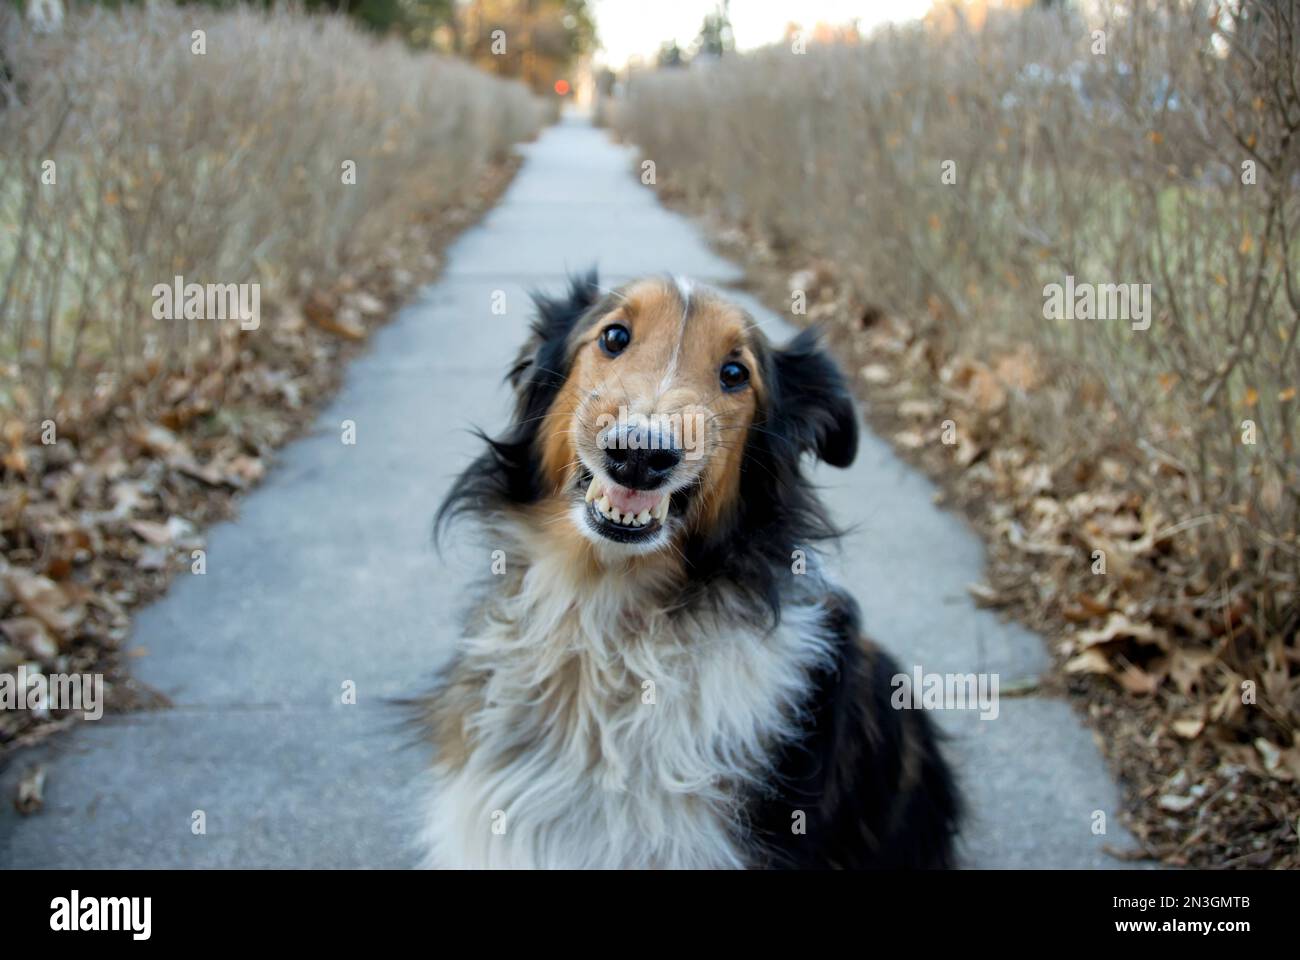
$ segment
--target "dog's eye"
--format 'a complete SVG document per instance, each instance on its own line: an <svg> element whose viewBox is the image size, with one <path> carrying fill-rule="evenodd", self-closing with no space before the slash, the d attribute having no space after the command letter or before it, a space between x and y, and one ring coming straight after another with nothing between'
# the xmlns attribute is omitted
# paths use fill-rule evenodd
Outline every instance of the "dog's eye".
<svg viewBox="0 0 1300 960"><path fill-rule="evenodd" d="M599 341L601 348L607 356L613 357L623 352L630 343L631 335L627 328L618 324L612 324L604 329L600 334Z"/></svg>
<svg viewBox="0 0 1300 960"><path fill-rule="evenodd" d="M749 382L750 374L747 368L741 363L734 361L727 361L720 369L720 381L724 390L729 391L739 390Z"/></svg>

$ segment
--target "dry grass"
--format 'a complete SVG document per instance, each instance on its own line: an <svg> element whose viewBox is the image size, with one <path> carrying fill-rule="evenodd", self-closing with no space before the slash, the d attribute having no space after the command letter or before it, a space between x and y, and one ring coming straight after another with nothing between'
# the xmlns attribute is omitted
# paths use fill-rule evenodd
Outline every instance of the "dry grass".
<svg viewBox="0 0 1300 960"><path fill-rule="evenodd" d="M237 495L259 482L277 447L307 425L371 330L438 269L441 247L495 200L517 167L508 146L535 131L541 114L530 93L456 63L377 43L340 20L201 7L115 14L95 9L68 22L62 34L32 38L0 5L0 501L0 673L101 674L110 712L159 704L160 697L132 681L124 653L133 608L159 595L173 575L195 573L205 525L232 516ZM243 331L236 320L155 320L152 289L178 274L193 282L260 284L262 317L258 329ZM0 710L0 765L10 753L80 720L76 711ZM206 29L207 54L190 53L191 30ZM343 184L343 161L356 162L356 184ZM38 793L17 799L24 813L39 808ZM54 161L55 182L41 182L44 160Z"/></svg>
<svg viewBox="0 0 1300 960"><path fill-rule="evenodd" d="M616 125L655 164L660 191L713 214L746 240L755 262L796 270L782 296L808 295L810 318L826 321L863 374L875 413L903 447L941 473L990 537L993 562L983 600L1012 607L1058 636L1064 677L1095 700L1094 718L1111 736L1110 753L1133 789L1136 826L1152 851L1177 862L1296 863L1300 734L1300 474L1296 388L1300 381L1300 208L1296 188L1300 170L1300 6L1289 0L1206 21L1196 5L1136 5L1125 19L1090 25L1070 12L995 13L976 30L956 15L800 55L780 46L709 68L635 75ZM1125 320L1046 320L1044 289L1069 275L1081 282L1151 284L1151 328L1137 331ZM1105 29L1106 54L1092 53L1093 28Z"/></svg>
<svg viewBox="0 0 1300 960"><path fill-rule="evenodd" d="M194 7L114 12L92 7L67 21L61 33L34 37L6 4L0 12L0 57L8 74L0 91L0 357L6 371L0 406L33 419L74 417L90 391L114 392L145 362L164 370L195 363L239 336L238 324L152 319L152 287L179 274L196 283L260 283L262 304L289 299L389 254L398 227L455 202L511 144L534 133L540 123L539 105L522 86L492 79L461 63L408 51L396 42L378 43L340 18L315 18L288 11ZM193 53L192 31L205 30L206 54ZM355 163L355 184L342 182L346 161ZM54 163L55 184L42 182L48 160Z"/></svg>

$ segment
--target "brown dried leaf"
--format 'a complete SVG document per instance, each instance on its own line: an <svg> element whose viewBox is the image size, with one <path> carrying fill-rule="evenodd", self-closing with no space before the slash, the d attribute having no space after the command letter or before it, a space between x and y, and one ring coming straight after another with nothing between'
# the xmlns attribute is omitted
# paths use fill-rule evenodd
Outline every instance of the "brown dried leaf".
<svg viewBox="0 0 1300 960"><path fill-rule="evenodd" d="M1140 696L1149 696L1155 693L1164 678L1158 673L1149 673L1132 664L1127 664L1115 677L1119 684L1129 693Z"/></svg>
<svg viewBox="0 0 1300 960"><path fill-rule="evenodd" d="M995 588L985 583L973 583L966 586L967 591L973 598L978 608L995 608L1004 606L1011 602L1011 598Z"/></svg>
<svg viewBox="0 0 1300 960"><path fill-rule="evenodd" d="M1184 739L1191 740L1199 736L1205 728L1205 721L1203 717L1190 717L1173 721L1171 728L1175 734Z"/></svg>
<svg viewBox="0 0 1300 960"><path fill-rule="evenodd" d="M1037 388L1043 381L1043 375L1036 355L1033 350L1026 345L1022 345L1018 350L999 359L995 366L995 372L999 380L1008 387L1024 392L1029 392Z"/></svg>
<svg viewBox="0 0 1300 960"><path fill-rule="evenodd" d="M1099 650L1095 648L1089 648L1072 658L1065 664L1063 669L1067 673L1112 674L1114 669L1108 658Z"/></svg>
<svg viewBox="0 0 1300 960"><path fill-rule="evenodd" d="M86 613L84 605L73 600L65 590L48 578L21 568L13 568L5 574L6 583L21 606L59 636L68 637L82 621Z"/></svg>
<svg viewBox="0 0 1300 960"><path fill-rule="evenodd" d="M1132 639L1145 644L1153 645L1165 650L1169 648L1168 638L1164 631L1146 623L1134 623L1124 613L1112 612L1104 626L1098 629L1078 632L1073 638L1077 646L1081 648L1090 647L1123 639Z"/></svg>
<svg viewBox="0 0 1300 960"><path fill-rule="evenodd" d="M21 814L25 816L35 813L42 808L44 803L43 790L46 778L46 767L42 764L36 764L25 772L19 780L14 801L15 809Z"/></svg>
<svg viewBox="0 0 1300 960"><path fill-rule="evenodd" d="M172 542L172 531L168 524L153 521L140 520L131 522L130 527L140 538L150 544L157 546L165 546Z"/></svg>
<svg viewBox="0 0 1300 960"><path fill-rule="evenodd" d="M0 621L0 632L18 649L44 663L52 663L57 657L60 649L55 638L51 636L42 622L33 617L19 617Z"/></svg>
<svg viewBox="0 0 1300 960"><path fill-rule="evenodd" d="M996 413L1005 406L1007 398L1006 390L999 379L984 363L956 358L945 370L947 376L943 378L948 385L959 392L965 404L986 415Z"/></svg>
<svg viewBox="0 0 1300 960"><path fill-rule="evenodd" d="M129 481L121 481L113 485L110 491L110 498L113 504L113 514L120 519L128 517L137 509L148 505L150 497L146 492L144 483Z"/></svg>
<svg viewBox="0 0 1300 960"><path fill-rule="evenodd" d="M1207 651L1190 650L1182 647L1176 647L1170 651L1170 674L1180 694L1187 697L1200 682L1202 672L1216 661L1216 655Z"/></svg>
<svg viewBox="0 0 1300 960"><path fill-rule="evenodd" d="M158 456L166 457L175 453L182 446L176 435L171 430L156 424L146 424L134 432L133 439L146 453Z"/></svg>
<svg viewBox="0 0 1300 960"><path fill-rule="evenodd" d="M1289 783L1297 777L1297 764L1300 764L1300 753L1294 748L1285 751L1263 737L1255 739L1254 746L1262 758L1264 768L1272 778ZM1296 756L1286 756L1292 753Z"/></svg>
<svg viewBox="0 0 1300 960"><path fill-rule="evenodd" d="M887 385L893 381L893 374L889 368L881 364L870 364L861 369L860 374L865 382L873 385L880 386Z"/></svg>
<svg viewBox="0 0 1300 960"><path fill-rule="evenodd" d="M169 464L182 473L213 487L225 485L226 481L225 473L217 464L211 463L204 465L199 464L193 457L188 455L183 457L174 457L169 460Z"/></svg>
<svg viewBox="0 0 1300 960"><path fill-rule="evenodd" d="M368 316L376 316L384 314L387 309L386 304L380 299L365 291L361 291L352 295L349 299L350 303L362 314Z"/></svg>
<svg viewBox="0 0 1300 960"><path fill-rule="evenodd" d="M935 418L942 410L942 406L936 401L920 399L910 399L900 402L897 409L899 415L903 417L916 418L927 420Z"/></svg>
<svg viewBox="0 0 1300 960"><path fill-rule="evenodd" d="M1197 798L1186 795L1164 794L1158 798L1158 806L1164 810L1175 813L1185 813L1197 804Z"/></svg>

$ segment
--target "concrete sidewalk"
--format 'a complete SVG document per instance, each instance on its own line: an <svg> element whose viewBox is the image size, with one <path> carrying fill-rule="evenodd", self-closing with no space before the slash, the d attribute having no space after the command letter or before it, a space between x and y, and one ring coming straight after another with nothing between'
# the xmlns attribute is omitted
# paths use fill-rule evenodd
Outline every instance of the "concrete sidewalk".
<svg viewBox="0 0 1300 960"><path fill-rule="evenodd" d="M210 530L206 576L180 576L164 599L139 614L132 641L144 654L132 661L137 677L174 697L176 709L91 722L12 763L0 778L0 867L388 867L414 864L412 787L425 761L386 699L420 692L451 645L464 586L491 562L483 550L462 538L439 560L430 546L430 520L452 476L479 448L468 427L499 429L510 402L501 377L526 332L530 288L560 289L566 272L598 263L605 284L665 270L721 286L740 278L737 268L713 254L690 222L662 208L635 176L632 155L574 119L525 147L526 164L498 207L451 248L445 276L376 336L311 434L283 450L266 483L243 502L238 521ZM928 482L868 433L852 470L819 472L838 521L857 528L832 563L861 602L868 630L908 668L919 664L926 672L998 672L1003 687L1048 665L1042 639L974 608L964 587L981 579L981 545L960 519L935 508ZM1102 847L1128 845L1118 823L1118 797L1089 734L1063 701L1029 697L1002 700L997 720L956 712L940 716L973 810L964 841L965 863L982 867L1121 867ZM49 768L44 812L19 818L10 801L21 769L40 758ZM779 339L790 330L757 303L737 295ZM1108 835L1093 835L1094 810L1106 813ZM356 423L356 445L340 442L345 419ZM496 290L505 292L506 316L491 311ZM195 811L205 814L206 834L192 832ZM355 683L356 705L342 703L347 682Z"/></svg>

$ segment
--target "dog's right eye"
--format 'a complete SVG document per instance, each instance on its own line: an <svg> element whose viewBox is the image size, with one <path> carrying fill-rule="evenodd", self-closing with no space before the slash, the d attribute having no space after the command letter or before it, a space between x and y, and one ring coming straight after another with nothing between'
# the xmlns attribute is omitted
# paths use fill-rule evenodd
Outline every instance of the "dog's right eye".
<svg viewBox="0 0 1300 960"><path fill-rule="evenodd" d="M600 334L599 341L602 350L608 356L613 357L623 352L629 344L631 339L630 331L624 326L617 324L612 324L604 329Z"/></svg>

